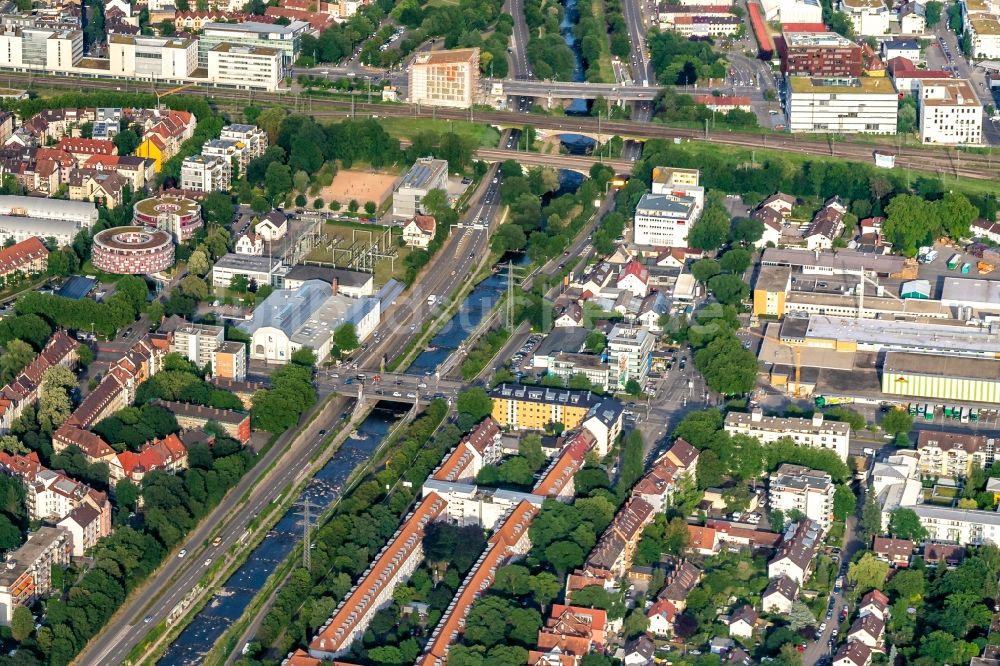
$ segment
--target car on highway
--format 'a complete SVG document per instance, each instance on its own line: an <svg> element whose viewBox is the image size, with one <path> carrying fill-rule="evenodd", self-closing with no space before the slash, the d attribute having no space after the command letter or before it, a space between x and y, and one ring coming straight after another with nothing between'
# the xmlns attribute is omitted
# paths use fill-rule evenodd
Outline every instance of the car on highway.
<svg viewBox="0 0 1000 666"><path fill-rule="evenodd" d="M152 615L148 615L144 617L143 622L146 624L150 623L152 620Z"/></svg>
<svg viewBox="0 0 1000 666"><path fill-rule="evenodd" d="M207 567L212 564L212 558L206 558L204 562L204 566Z"/></svg>
<svg viewBox="0 0 1000 666"><path fill-rule="evenodd" d="M398 391L394 391L392 395L394 397L402 397L402 394Z"/></svg>
<svg viewBox="0 0 1000 666"><path fill-rule="evenodd" d="M181 549L178 554L178 558L182 559L186 556L187 552L186 549Z"/></svg>
<svg viewBox="0 0 1000 666"><path fill-rule="evenodd" d="M218 547L222 542L222 538L221 536L217 536L213 539L212 544L213 547Z"/></svg>

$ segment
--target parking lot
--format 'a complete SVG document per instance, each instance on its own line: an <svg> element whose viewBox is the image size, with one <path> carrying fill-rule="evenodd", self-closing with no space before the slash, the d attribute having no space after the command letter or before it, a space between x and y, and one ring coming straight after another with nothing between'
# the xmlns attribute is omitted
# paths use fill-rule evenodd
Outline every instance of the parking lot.
<svg viewBox="0 0 1000 666"><path fill-rule="evenodd" d="M511 370L515 375L519 379L529 373L533 367L532 359L534 351L544 336L540 334L532 334L527 340L511 357Z"/></svg>

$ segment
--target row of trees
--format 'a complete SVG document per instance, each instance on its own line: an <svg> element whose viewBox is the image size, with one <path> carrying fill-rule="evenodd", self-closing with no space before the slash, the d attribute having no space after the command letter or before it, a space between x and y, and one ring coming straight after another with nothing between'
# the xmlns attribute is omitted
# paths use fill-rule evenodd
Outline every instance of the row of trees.
<svg viewBox="0 0 1000 666"><path fill-rule="evenodd" d="M602 63L609 67L611 63L607 31L607 24L603 18L604 10L604 0L578 0L576 5L578 21L573 33L580 44L580 50L585 66L586 80L590 82L614 82L613 71L602 72ZM598 10L602 19L598 20Z"/></svg>
<svg viewBox="0 0 1000 666"><path fill-rule="evenodd" d="M745 128L758 127L757 117L754 113L737 109L733 109L724 113L715 113L705 105L697 103L691 95L679 93L674 88L666 88L654 99L654 113L657 118L667 122L683 122L702 123L709 121L730 127Z"/></svg>
<svg viewBox="0 0 1000 666"><path fill-rule="evenodd" d="M215 388L203 379L203 372L186 358L175 353L165 355L163 369L139 387L136 393L136 402L140 404L151 402L158 399L191 403L222 409L242 411L244 407L239 398L232 393Z"/></svg>
<svg viewBox="0 0 1000 666"><path fill-rule="evenodd" d="M566 44L560 32L560 25L564 15L564 7L556 0L526 0L524 7L525 20L530 30L530 37L526 52L535 78L546 80L551 79L565 81L571 80L576 63L574 53Z"/></svg>
<svg viewBox="0 0 1000 666"><path fill-rule="evenodd" d="M307 411L316 403L317 395L312 380L313 369L311 364L301 365L293 362L283 366L271 375L271 388L258 390L252 397L251 422L255 429L267 431L276 434L283 432L296 424L303 413Z"/></svg>
<svg viewBox="0 0 1000 666"><path fill-rule="evenodd" d="M444 401L436 400L430 403L422 415L404 429L382 468L347 493L339 502L332 518L314 531L311 569L295 568L286 584L278 593L254 638L252 652L268 648L280 637L279 651L284 654L298 645L305 645L318 626L327 620L337 604L351 588L352 582L368 566L369 562L396 530L400 518L409 508L415 497L414 489L419 487L447 451L461 439L463 432L453 425L444 426L432 442L432 437L449 410ZM409 485L399 484L400 479L410 481Z"/></svg>
<svg viewBox="0 0 1000 666"><path fill-rule="evenodd" d="M633 181L639 197L649 185L653 168L658 165L669 164L687 168L700 168L702 176L701 184L708 190L739 193L751 207L778 190L803 199L825 199L838 194L853 214L860 218L885 214L885 206L898 194L914 194L931 201L942 199L947 191L939 178L917 177L908 183L905 174L877 169L874 165L842 161L792 160L782 154L771 154L762 159L759 150L754 160L750 150L704 151L697 145L654 140L646 143L642 161L637 164L634 178L622 192L631 191ZM996 220L997 205L996 192L966 196L979 212L979 216L989 220Z"/></svg>
<svg viewBox="0 0 1000 666"><path fill-rule="evenodd" d="M58 327L74 330L91 330L104 336L110 337L116 334L118 330L132 323L146 305L147 288L143 278L126 275L118 281L115 293L102 304L90 299L74 300L52 294L45 294L33 291L22 295L16 302L15 308L18 315L36 314Z"/></svg>

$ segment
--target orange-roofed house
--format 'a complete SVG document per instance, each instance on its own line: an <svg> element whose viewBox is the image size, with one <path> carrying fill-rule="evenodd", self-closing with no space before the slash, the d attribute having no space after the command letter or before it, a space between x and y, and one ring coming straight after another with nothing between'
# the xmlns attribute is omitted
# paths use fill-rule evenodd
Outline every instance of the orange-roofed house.
<svg viewBox="0 0 1000 666"><path fill-rule="evenodd" d="M448 503L436 493L429 493L406 519L383 550L367 569L348 596L344 598L335 610L333 615L319 630L309 646L309 654L316 659L332 659L348 651L353 643L363 635L375 613L390 602L396 585L408 579L423 558L422 543L426 527L440 516Z"/></svg>
<svg viewBox="0 0 1000 666"><path fill-rule="evenodd" d="M67 137L60 140L55 149L71 154L76 160L78 166L82 166L91 156L98 155L117 155L118 151L114 143L109 140L77 138Z"/></svg>
<svg viewBox="0 0 1000 666"><path fill-rule="evenodd" d="M710 527L704 527L688 524L689 541L690 541L688 548L694 552L703 555L712 555L718 553L718 543L716 530Z"/></svg>
<svg viewBox="0 0 1000 666"><path fill-rule="evenodd" d="M671 634L673 630L673 623L676 617L678 611L671 601L664 599L657 599L649 609L646 614L649 621L649 631L658 636L667 636Z"/></svg>
<svg viewBox="0 0 1000 666"><path fill-rule="evenodd" d="M553 604L546 626L539 630L537 648L529 652L528 665L551 664L550 655L560 659L565 656L574 657L573 664L577 664L584 655L594 652L603 654L606 637L607 614L604 610Z"/></svg>
<svg viewBox="0 0 1000 666"><path fill-rule="evenodd" d="M13 275L19 276L28 275L44 272L47 268L48 250L39 238L31 237L10 247L0 250L0 277L5 279Z"/></svg>
<svg viewBox="0 0 1000 666"><path fill-rule="evenodd" d="M581 430L564 449L561 453L545 472L533 491L534 494L566 501L571 501L575 494L574 475L584 466L586 455L592 448L596 440L587 430Z"/></svg>
<svg viewBox="0 0 1000 666"><path fill-rule="evenodd" d="M748 96L718 95L695 95L693 100L697 103L705 106L710 110L721 113L725 113L734 110L738 110L750 112L752 110L751 101Z"/></svg>
<svg viewBox="0 0 1000 666"><path fill-rule="evenodd" d="M436 220L433 216L425 215L416 215L403 226L403 238L406 245L413 247L426 248L434 238L436 231Z"/></svg>
<svg viewBox="0 0 1000 666"><path fill-rule="evenodd" d="M649 276L648 271L641 263L636 260L632 260L623 268L617 280L617 288L631 293L638 298L644 298L648 292L648 286Z"/></svg>
<svg viewBox="0 0 1000 666"><path fill-rule="evenodd" d="M473 481L483 467L497 462L502 458L501 432L495 420L488 416L467 436L461 441L431 477L436 480L450 482Z"/></svg>
<svg viewBox="0 0 1000 666"><path fill-rule="evenodd" d="M144 445L138 453L127 451L120 453L109 465L109 480L115 483L120 480L126 478L134 483L139 484L147 473L154 471L163 471L169 473L175 473L187 468L187 450L176 434L171 434L161 440L155 440Z"/></svg>
<svg viewBox="0 0 1000 666"><path fill-rule="evenodd" d="M489 539L486 551L466 577L450 608L441 619L431 636L422 656L417 661L418 666L444 666L447 662L448 649L456 642L464 631L465 619L474 602L492 586L497 569L515 559L524 556L531 548L528 530L539 509L527 501L522 501L510 512L501 526Z"/></svg>

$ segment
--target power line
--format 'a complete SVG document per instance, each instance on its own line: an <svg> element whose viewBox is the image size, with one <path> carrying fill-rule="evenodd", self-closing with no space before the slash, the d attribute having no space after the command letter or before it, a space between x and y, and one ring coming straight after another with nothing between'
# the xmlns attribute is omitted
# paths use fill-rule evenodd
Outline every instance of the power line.
<svg viewBox="0 0 1000 666"><path fill-rule="evenodd" d="M307 571L311 570L311 530L310 503L307 496L304 502L304 531L303 566Z"/></svg>

